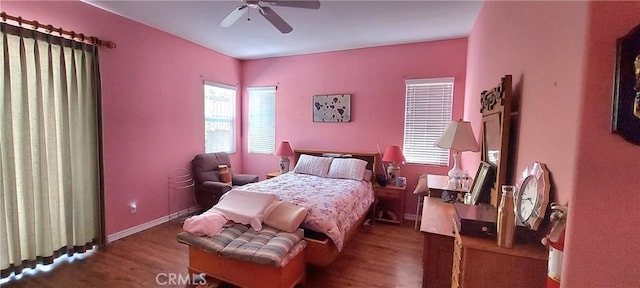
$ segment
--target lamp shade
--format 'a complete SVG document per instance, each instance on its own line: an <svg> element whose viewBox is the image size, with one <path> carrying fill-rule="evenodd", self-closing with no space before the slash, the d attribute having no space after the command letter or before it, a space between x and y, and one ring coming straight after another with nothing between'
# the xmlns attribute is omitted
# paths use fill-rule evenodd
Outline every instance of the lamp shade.
<svg viewBox="0 0 640 288"><path fill-rule="evenodd" d="M290 142L285 141L281 141L283 142L280 142L276 150L275 155L285 157L294 156L294 152L293 152L289 143Z"/></svg>
<svg viewBox="0 0 640 288"><path fill-rule="evenodd" d="M404 157L400 147L398 146L392 145L394 146L389 146L385 151L382 161L389 162L401 163L401 162L405 161L405 157Z"/></svg>
<svg viewBox="0 0 640 288"><path fill-rule="evenodd" d="M440 138L436 143L437 147L448 149L452 149L458 151L470 151L477 152L479 151L479 147L473 132L470 122L466 121L452 121L449 125L446 130Z"/></svg>

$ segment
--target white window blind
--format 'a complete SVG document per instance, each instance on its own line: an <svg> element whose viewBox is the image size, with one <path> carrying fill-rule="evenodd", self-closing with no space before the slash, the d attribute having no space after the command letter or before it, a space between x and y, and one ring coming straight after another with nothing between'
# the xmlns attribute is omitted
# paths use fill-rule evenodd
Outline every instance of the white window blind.
<svg viewBox="0 0 640 288"><path fill-rule="evenodd" d="M407 163L442 165L448 166L449 160L449 150L437 147L435 144L446 129L452 118L452 107L454 78L434 78L432 79L414 79L406 80L405 117L405 122L403 152Z"/></svg>
<svg viewBox="0 0 640 288"><path fill-rule="evenodd" d="M270 86L268 87L248 87L249 114L248 131L248 153L275 154L275 114L276 86Z"/></svg>
<svg viewBox="0 0 640 288"><path fill-rule="evenodd" d="M235 153L234 139L235 133L235 109L236 87L232 86L209 82L204 82L204 107L205 129L205 153L220 152Z"/></svg>

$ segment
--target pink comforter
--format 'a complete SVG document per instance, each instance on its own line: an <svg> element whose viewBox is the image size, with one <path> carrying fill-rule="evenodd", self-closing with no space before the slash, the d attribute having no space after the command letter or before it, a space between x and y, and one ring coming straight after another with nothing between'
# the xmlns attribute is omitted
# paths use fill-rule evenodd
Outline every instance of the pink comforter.
<svg viewBox="0 0 640 288"><path fill-rule="evenodd" d="M342 250L346 234L356 221L364 215L374 200L374 193L370 182L356 180L327 178L290 172L280 176L258 182L245 185L236 189L254 192L269 193L275 194L283 200L308 208L308 213L302 226L325 234L332 239L338 250Z"/></svg>

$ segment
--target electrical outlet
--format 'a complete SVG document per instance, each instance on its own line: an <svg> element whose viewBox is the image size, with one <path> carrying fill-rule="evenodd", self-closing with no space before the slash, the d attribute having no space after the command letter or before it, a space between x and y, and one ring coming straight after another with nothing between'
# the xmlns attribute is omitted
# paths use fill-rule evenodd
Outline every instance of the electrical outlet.
<svg viewBox="0 0 640 288"><path fill-rule="evenodd" d="M137 211L137 207L135 203L132 203L130 206L130 212L131 214L135 214Z"/></svg>

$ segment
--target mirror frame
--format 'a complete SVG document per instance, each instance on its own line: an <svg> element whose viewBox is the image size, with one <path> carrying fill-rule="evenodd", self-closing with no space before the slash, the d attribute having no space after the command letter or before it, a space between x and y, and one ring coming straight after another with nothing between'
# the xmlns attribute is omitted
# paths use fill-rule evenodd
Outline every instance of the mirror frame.
<svg viewBox="0 0 640 288"><path fill-rule="evenodd" d="M489 90L482 91L481 96L481 102L482 124L481 128L482 132L482 150L481 160L491 164L494 171L495 180L491 190L491 205L497 208L501 199L500 186L507 184L508 179L509 161L509 145L510 137L509 135L510 127L512 75L505 75L501 80L499 85ZM497 116L499 124L499 133L495 136L500 138L498 150L499 158L497 162L489 161L487 139L493 135L487 135L485 127L488 122L495 121Z"/></svg>

